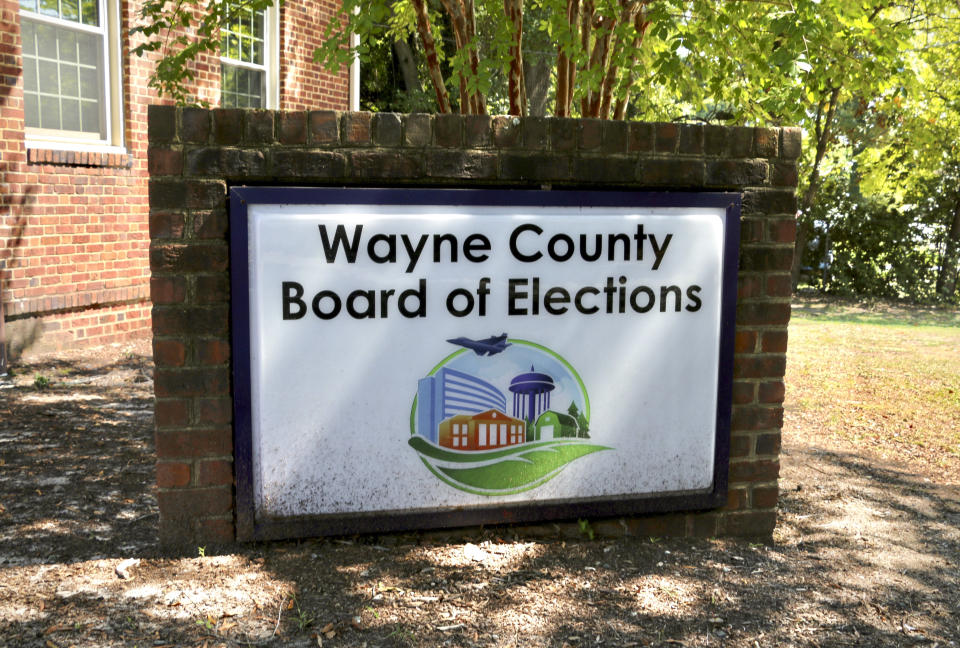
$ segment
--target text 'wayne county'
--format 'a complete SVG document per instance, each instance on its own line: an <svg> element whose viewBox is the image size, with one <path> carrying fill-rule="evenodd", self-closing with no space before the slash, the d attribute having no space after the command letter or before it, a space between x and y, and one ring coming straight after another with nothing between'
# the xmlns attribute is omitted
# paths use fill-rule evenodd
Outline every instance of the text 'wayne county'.
<svg viewBox="0 0 960 648"><path fill-rule="evenodd" d="M326 225L320 224L319 229L324 255L328 263L336 263L341 253L348 263L355 263L362 251L373 262L381 264L403 262L407 273L412 273L421 259L437 263L446 262L457 263L461 258L473 263L482 263L490 257L492 245L488 237L479 233L470 234L461 241L456 234L444 233L415 235L378 233L364 239L362 224L354 225L351 234L343 224L337 225L331 238ZM572 235L560 232L546 237L542 228L533 223L524 223L514 228L509 237L510 254L520 262L531 263L539 261L545 257L557 262L564 262L576 259L588 262L607 261L645 261L645 252L649 249L646 260L652 261L651 270L658 270L673 237L669 232L660 241L656 234L645 233L643 224L637 224L635 233L597 233Z"/></svg>

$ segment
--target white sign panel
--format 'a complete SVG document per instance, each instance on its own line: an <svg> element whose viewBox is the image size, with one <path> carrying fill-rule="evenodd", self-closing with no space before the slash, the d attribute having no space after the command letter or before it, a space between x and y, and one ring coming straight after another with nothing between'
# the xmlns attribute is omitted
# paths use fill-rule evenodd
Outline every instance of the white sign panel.
<svg viewBox="0 0 960 648"><path fill-rule="evenodd" d="M238 498L251 537L417 526L430 514L431 525L569 515L580 509L613 512L677 507L704 506L725 489L728 424L733 300L735 289L737 196L714 194L681 196L547 192L244 189L234 191L233 251L237 418ZM454 511L448 522L436 514Z"/></svg>

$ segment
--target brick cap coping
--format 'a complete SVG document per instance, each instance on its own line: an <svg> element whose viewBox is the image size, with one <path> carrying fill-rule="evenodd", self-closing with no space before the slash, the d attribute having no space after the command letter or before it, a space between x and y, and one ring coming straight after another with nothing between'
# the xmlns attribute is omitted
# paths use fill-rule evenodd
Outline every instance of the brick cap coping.
<svg viewBox="0 0 960 648"><path fill-rule="evenodd" d="M148 301L150 297L149 287L145 285L132 285L123 287L107 289L76 292L64 294L17 300L3 303L4 318L9 321L80 310Z"/></svg>
<svg viewBox="0 0 960 648"><path fill-rule="evenodd" d="M133 164L133 157L128 153L113 153L78 151L59 150L40 148L27 148L27 164L47 164L59 166L90 167L121 168L131 168Z"/></svg>

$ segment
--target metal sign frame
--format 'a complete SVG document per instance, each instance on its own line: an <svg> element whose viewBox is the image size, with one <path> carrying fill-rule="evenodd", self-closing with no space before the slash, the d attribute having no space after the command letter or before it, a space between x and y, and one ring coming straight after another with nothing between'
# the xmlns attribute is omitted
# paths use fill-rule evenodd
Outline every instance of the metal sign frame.
<svg viewBox="0 0 960 648"><path fill-rule="evenodd" d="M238 539L244 541L504 523L512 523L581 518L600 518L647 513L712 509L726 504L730 443L735 315L740 228L741 194L723 193L544 190L270 187L244 186L232 188L229 195L230 231L232 352L236 529ZM661 207L718 208L724 210L722 263L719 367L712 485L705 491L658 493L558 501L523 502L448 509L415 510L283 517L256 517L254 494L253 422L251 415L251 345L248 213L252 205L281 205L317 205L330 204L557 207L583 206L656 208Z"/></svg>

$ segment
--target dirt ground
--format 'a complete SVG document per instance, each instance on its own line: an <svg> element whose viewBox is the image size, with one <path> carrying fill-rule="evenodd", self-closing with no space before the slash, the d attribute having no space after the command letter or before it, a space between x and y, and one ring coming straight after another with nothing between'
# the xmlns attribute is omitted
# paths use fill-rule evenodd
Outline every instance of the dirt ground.
<svg viewBox="0 0 960 648"><path fill-rule="evenodd" d="M212 548L198 547L188 555L166 555L158 548L153 463L151 360L147 343L34 359L0 382L0 646L53 648L107 646L554 646L721 646L753 648L772 646L960 646L960 486L923 465L886 463L850 447L805 435L788 416L784 435L779 523L771 543L634 537L614 540L586 537L524 538L503 527L452 537L409 535L325 539L244 546L216 556Z"/></svg>

